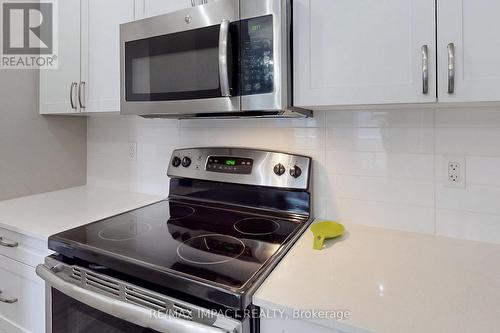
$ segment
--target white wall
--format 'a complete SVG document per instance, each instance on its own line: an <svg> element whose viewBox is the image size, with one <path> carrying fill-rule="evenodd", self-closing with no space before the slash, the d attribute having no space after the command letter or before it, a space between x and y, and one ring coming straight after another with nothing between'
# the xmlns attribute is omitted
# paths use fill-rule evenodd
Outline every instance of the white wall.
<svg viewBox="0 0 500 333"><path fill-rule="evenodd" d="M0 200L4 200L36 193L44 192L86 184L86 119L71 117L52 117L39 115L39 72L34 70L0 70Z"/></svg>
<svg viewBox="0 0 500 333"><path fill-rule="evenodd" d="M88 122L88 184L165 195L169 192L166 171L171 152L174 148L205 146L243 146L288 151L309 155L314 158L314 207L316 216L369 225L500 243L500 177L496 176L500 170L500 109L360 111L339 111L315 112L315 119L297 120L148 120L137 117L108 117L90 118ZM466 157L467 185L465 189L447 188L443 186L443 155L460 155ZM128 161L128 142L138 142L138 161Z"/></svg>

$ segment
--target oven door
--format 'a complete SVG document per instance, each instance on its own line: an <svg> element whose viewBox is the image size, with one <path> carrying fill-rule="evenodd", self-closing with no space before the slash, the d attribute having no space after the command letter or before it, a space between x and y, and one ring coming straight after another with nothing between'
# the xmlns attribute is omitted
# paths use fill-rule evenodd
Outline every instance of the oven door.
<svg viewBox="0 0 500 333"><path fill-rule="evenodd" d="M159 16L124 24L120 26L121 42L121 113L126 114L153 115L158 114L167 115L240 111L239 82L239 0L220 0L211 3Z"/></svg>
<svg viewBox="0 0 500 333"><path fill-rule="evenodd" d="M129 333L150 332L181 333L242 333L243 327L242 322L221 315L185 302L162 295L105 275L79 267L66 265L52 258L48 257L45 265L39 265L36 270L37 274L46 281L46 307L47 315L46 319L47 333L82 333L87 332L104 333L125 332Z"/></svg>

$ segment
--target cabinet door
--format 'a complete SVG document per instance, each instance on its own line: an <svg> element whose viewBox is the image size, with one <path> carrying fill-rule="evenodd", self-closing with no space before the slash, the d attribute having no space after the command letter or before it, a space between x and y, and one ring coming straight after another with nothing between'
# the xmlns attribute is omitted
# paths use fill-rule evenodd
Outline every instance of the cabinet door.
<svg viewBox="0 0 500 333"><path fill-rule="evenodd" d="M294 0L294 101L296 106L323 106L369 104L436 102L435 54L435 0L388 0L384 1L370 0ZM423 93L424 82L422 48L427 45L428 69L428 82L427 93Z"/></svg>
<svg viewBox="0 0 500 333"><path fill-rule="evenodd" d="M40 70L40 114L47 114L75 113L79 112L76 99L76 89L71 89L73 81L76 84L80 79L80 0L65 0L58 2L58 31L59 35L58 46L58 69ZM70 100L70 89L73 93L73 100L75 108L72 108Z"/></svg>
<svg viewBox="0 0 500 333"><path fill-rule="evenodd" d="M120 61L119 24L134 20L134 0L82 0L82 55L81 66L82 102L85 107L82 111L87 112L120 112Z"/></svg>
<svg viewBox="0 0 500 333"><path fill-rule="evenodd" d="M438 0L438 32L439 82L439 100L446 102L467 102L500 101L500 33L500 21L497 16L500 11L500 2L488 0ZM452 65L453 63L448 53L448 46L452 42L454 46L454 86L453 92L449 91L449 84L453 84L449 79L449 60Z"/></svg>
<svg viewBox="0 0 500 333"><path fill-rule="evenodd" d="M45 332L45 287L42 279L37 276L34 268L0 255L0 288L2 292L0 295L5 300L0 302L0 332Z"/></svg>
<svg viewBox="0 0 500 333"><path fill-rule="evenodd" d="M191 0L136 0L136 10L135 19L140 19L159 15L190 7L191 7ZM194 0L197 5L201 0Z"/></svg>

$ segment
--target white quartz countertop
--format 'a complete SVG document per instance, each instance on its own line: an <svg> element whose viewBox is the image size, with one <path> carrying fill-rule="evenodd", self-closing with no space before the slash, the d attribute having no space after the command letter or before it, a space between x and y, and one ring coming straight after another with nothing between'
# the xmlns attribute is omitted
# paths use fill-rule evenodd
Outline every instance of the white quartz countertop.
<svg viewBox="0 0 500 333"><path fill-rule="evenodd" d="M45 241L51 235L121 213L160 201L162 197L130 192L82 186L63 190L33 195L0 202L0 227Z"/></svg>
<svg viewBox="0 0 500 333"><path fill-rule="evenodd" d="M348 310L351 316L346 320L306 319L317 324L344 332L417 333L499 332L500 324L500 245L476 242L355 225L346 225L347 233L343 239L328 241L327 246L323 251L312 250L313 235L308 229L253 297L254 303L263 308L284 311L293 318L293 311L302 310Z"/></svg>

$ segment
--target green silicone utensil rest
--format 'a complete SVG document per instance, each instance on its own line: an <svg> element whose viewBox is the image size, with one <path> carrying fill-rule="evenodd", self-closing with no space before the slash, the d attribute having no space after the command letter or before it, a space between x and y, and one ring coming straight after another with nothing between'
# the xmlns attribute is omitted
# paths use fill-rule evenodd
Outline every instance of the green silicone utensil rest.
<svg viewBox="0 0 500 333"><path fill-rule="evenodd" d="M333 221L323 221L325 222L320 222L313 224L310 228L314 236L313 249L317 250L321 250L323 248L325 240L335 238L343 235L345 230L343 225Z"/></svg>

